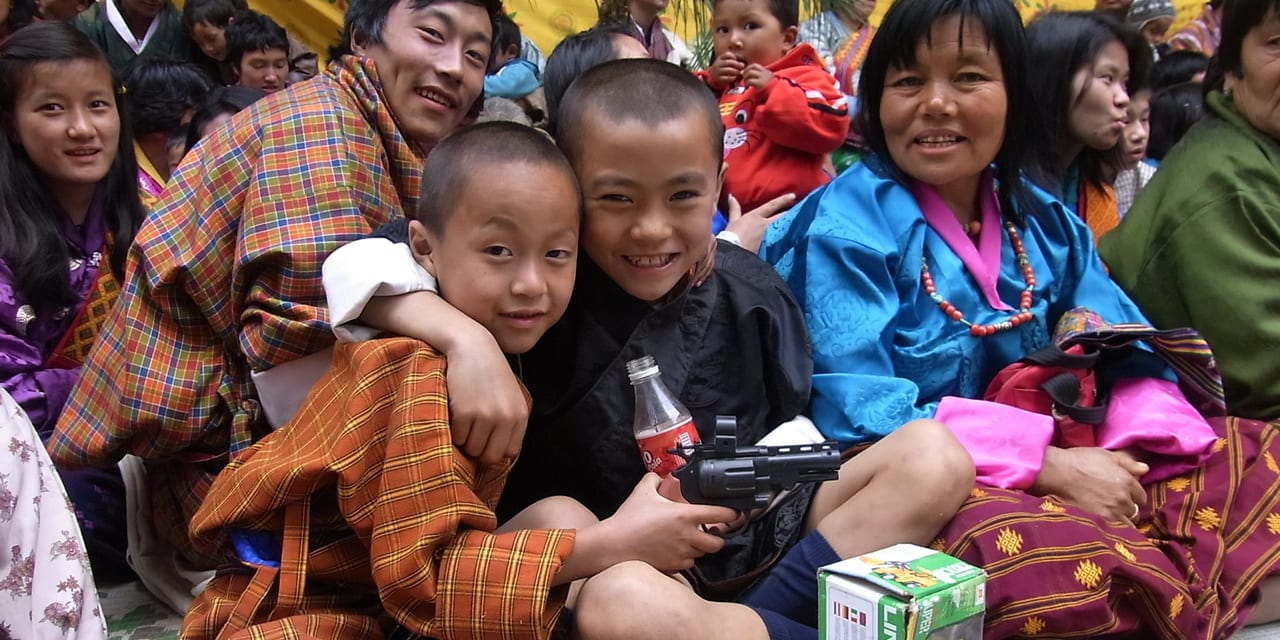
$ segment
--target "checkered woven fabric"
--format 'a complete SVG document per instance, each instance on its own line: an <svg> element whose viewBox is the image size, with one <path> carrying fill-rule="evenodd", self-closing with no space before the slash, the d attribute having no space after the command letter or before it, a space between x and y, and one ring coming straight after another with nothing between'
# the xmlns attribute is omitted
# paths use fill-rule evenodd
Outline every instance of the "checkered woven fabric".
<svg viewBox="0 0 1280 640"><path fill-rule="evenodd" d="M119 295L120 287L108 259L102 259L93 287L88 293L69 329L46 362L46 367L57 368L72 368L81 366L87 359L91 349L97 340ZM109 242L102 254L110 255Z"/></svg>
<svg viewBox="0 0 1280 640"><path fill-rule="evenodd" d="M422 157L404 138L380 98L376 71L369 60L347 56L316 78L259 101L199 145L179 169L159 206L137 233L120 296L68 402L48 448L61 465L105 465L130 452L147 460L158 528L179 537L170 541L183 547L185 527L217 469L268 430L249 374L318 351L332 343L320 274L324 257L343 243L356 239L415 204L420 185Z"/></svg>
<svg viewBox="0 0 1280 640"><path fill-rule="evenodd" d="M280 560L255 558L252 578L245 571L222 573L193 605L184 626L184 638L213 638L222 633L259 638L310 637L313 628L361 637L394 621L412 632L436 638L543 639L549 635L561 607L565 589L552 589L550 582L573 547L572 530L517 531L497 534L494 512L511 464L483 465L464 455L452 443L445 391L445 359L421 341L395 338L337 345L330 372L319 381L293 420L234 459L216 479L192 524L192 539L201 545L215 545L229 529L267 532L281 544Z"/></svg>

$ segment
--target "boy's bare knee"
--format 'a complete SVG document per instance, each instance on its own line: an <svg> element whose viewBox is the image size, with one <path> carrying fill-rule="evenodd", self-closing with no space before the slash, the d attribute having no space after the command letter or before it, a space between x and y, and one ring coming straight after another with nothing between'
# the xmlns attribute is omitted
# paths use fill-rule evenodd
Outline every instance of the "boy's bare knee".
<svg viewBox="0 0 1280 640"><path fill-rule="evenodd" d="M896 468L902 472L911 474L917 481L929 482L941 487L955 487L959 493L967 494L972 486L976 475L973 459L948 427L939 421L930 419L918 419L904 425L898 430L905 435L898 443L903 459L913 461L909 468L905 464Z"/></svg>
<svg viewBox="0 0 1280 640"><path fill-rule="evenodd" d="M680 598L675 598L676 602L661 602L665 599L661 594L671 587L685 589L646 563L638 561L628 561L611 567L589 579L582 586L575 605L575 635L582 640L603 640L625 637L634 638L647 636L642 631L655 622L651 617L654 610L650 605L658 604L663 612L662 623L666 629L672 618L673 609L677 609Z"/></svg>
<svg viewBox="0 0 1280 640"><path fill-rule="evenodd" d="M609 602L627 601L634 594L645 589L657 579L670 580L647 563L639 561L626 561L613 566L588 579L583 587L581 597L583 602L594 604L596 599Z"/></svg>

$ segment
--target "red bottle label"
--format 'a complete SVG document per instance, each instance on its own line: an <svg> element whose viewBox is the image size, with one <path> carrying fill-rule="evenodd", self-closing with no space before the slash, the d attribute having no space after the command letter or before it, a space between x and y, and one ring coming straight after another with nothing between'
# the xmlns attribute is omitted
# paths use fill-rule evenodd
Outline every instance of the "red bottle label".
<svg viewBox="0 0 1280 640"><path fill-rule="evenodd" d="M662 432L646 432L636 437L646 469L665 477L685 465L687 460L678 453L671 453L671 450L679 450L691 448L700 443L700 438L691 418L674 427Z"/></svg>

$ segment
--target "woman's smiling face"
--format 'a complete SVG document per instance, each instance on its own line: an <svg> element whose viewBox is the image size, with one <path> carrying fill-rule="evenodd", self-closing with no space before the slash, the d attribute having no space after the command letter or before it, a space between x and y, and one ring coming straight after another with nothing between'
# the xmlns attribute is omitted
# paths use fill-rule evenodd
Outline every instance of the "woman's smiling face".
<svg viewBox="0 0 1280 640"><path fill-rule="evenodd" d="M975 189L980 175L993 161L1003 145L1008 102L999 55L976 20L962 21L957 14L935 21L929 39L918 42L914 65L908 68L890 68L885 77L884 92L880 102L880 117L888 150L893 161L908 176L939 188L967 185Z"/></svg>

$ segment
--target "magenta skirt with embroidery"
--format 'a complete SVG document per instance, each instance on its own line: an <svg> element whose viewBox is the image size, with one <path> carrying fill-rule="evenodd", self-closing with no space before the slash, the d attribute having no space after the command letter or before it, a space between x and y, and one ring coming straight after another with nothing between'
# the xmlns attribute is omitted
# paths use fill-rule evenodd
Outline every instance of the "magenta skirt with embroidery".
<svg viewBox="0 0 1280 640"><path fill-rule="evenodd" d="M1255 601L1260 583L1280 568L1280 425L1232 418L1214 418L1209 421L1219 436L1210 458L1195 472L1146 486L1149 501L1140 514L1138 527L1115 524L1050 497L1042 499L1017 490L977 487L932 546L989 571L985 638L1029 637L1092 638L1112 635L1174 639L1226 638L1243 626Z"/></svg>

